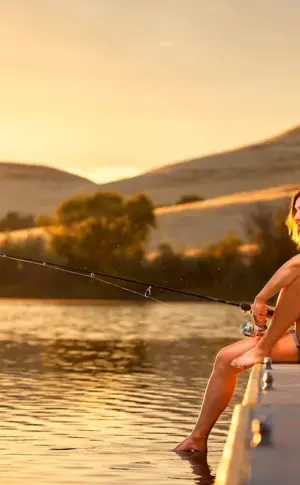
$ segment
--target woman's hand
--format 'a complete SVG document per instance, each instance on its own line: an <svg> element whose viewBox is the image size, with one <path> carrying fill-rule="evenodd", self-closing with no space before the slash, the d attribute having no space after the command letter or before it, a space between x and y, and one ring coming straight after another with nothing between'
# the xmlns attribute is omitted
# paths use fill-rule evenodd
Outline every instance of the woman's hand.
<svg viewBox="0 0 300 485"><path fill-rule="evenodd" d="M268 306L265 301L262 300L258 298L256 298L252 306L252 311L253 317L257 325L261 327L265 326L266 323Z"/></svg>

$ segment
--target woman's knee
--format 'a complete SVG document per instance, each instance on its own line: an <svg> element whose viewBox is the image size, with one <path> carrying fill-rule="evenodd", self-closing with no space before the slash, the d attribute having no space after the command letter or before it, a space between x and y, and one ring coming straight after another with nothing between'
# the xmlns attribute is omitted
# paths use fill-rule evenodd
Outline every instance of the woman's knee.
<svg viewBox="0 0 300 485"><path fill-rule="evenodd" d="M216 356L214 366L214 370L219 371L223 371L228 370L232 361L232 353L230 349L230 346L226 346L220 350Z"/></svg>
<svg viewBox="0 0 300 485"><path fill-rule="evenodd" d="M260 339L260 337L252 337L251 339L243 340L227 346L221 349L216 356L214 366L214 370L222 372L235 369L231 365L233 360L241 355L255 345Z"/></svg>

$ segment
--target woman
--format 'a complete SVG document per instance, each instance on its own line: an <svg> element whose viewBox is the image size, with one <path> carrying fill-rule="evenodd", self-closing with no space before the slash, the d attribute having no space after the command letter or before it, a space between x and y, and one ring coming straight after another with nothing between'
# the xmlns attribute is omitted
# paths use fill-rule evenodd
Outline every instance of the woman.
<svg viewBox="0 0 300 485"><path fill-rule="evenodd" d="M270 356L273 362L300 362L300 255L296 255L279 268L256 297L252 309L254 318L258 326L264 326L266 320L267 308L273 308L266 305L269 299L280 292L270 326L262 337L249 338L232 344L222 349L216 357L213 370L208 383L198 420L190 436L176 447L174 451L201 450L207 452L207 442L210 432L220 415L228 405L235 390L237 375L259 362L263 361L264 357ZM289 214L286 222L293 241L300 247L300 189L292 197ZM294 323L295 331L287 331Z"/></svg>

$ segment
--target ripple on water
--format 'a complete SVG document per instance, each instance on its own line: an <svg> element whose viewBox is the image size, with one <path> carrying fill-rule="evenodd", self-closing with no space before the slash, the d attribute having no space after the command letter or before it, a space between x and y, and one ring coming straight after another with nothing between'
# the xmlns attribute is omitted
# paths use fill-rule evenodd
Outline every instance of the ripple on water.
<svg viewBox="0 0 300 485"><path fill-rule="evenodd" d="M1 476L6 484L46 483L115 484L153 483L159 479L160 484L183 483L211 483L209 468L200 455L190 453L183 457L169 451L191 431L197 416L214 355L222 346L235 340L238 336L239 317L236 310L216 305L188 304L156 305L44 305L40 303L5 303L1 305L0 349L2 402L0 406L1 418L0 424ZM232 407L224 413L214 429L210 441L209 465L215 470L225 441ZM235 401L240 400L246 378L242 379Z"/></svg>

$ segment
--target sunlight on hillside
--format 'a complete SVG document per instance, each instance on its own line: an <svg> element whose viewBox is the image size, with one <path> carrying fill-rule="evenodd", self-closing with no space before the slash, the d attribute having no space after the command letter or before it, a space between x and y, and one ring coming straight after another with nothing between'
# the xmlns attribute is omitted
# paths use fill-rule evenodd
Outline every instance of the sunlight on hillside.
<svg viewBox="0 0 300 485"><path fill-rule="evenodd" d="M280 199L292 195L293 192L299 188L299 184L292 184L283 186L248 192L244 192L213 198L198 202L192 202L187 204L175 205L159 208L155 211L157 215L168 214L174 212L180 212L188 210L204 210L204 209L221 207L234 204L243 204L249 202L262 202L268 200Z"/></svg>

